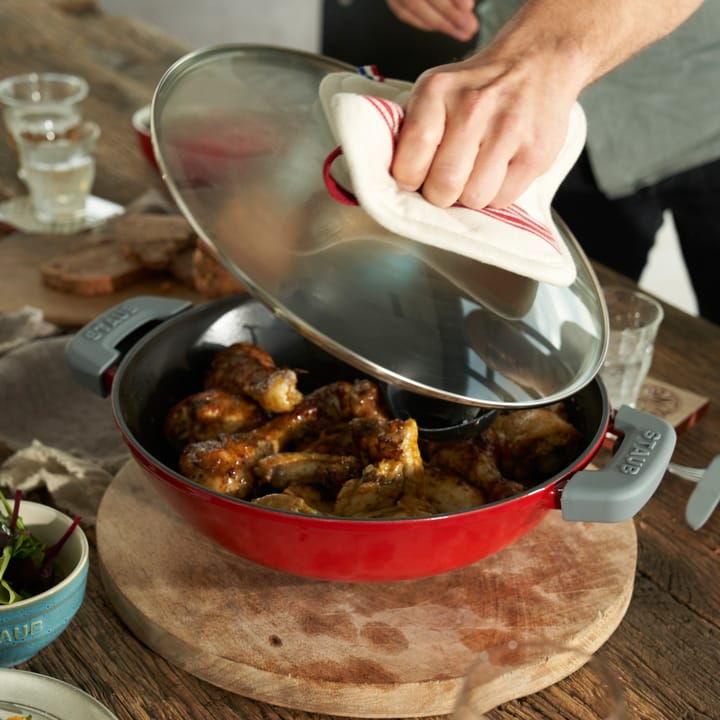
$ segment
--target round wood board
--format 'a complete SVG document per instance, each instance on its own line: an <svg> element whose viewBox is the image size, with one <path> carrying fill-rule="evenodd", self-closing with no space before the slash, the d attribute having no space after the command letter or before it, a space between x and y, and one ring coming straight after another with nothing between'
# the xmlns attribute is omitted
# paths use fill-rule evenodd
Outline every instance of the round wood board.
<svg viewBox="0 0 720 720"><path fill-rule="evenodd" d="M334 583L300 578L260 566L229 553L188 526L164 502L132 460L115 476L100 505L97 524L98 547L104 586L118 614L139 639L170 662L215 685L253 699L310 712L368 718L427 716L450 713L467 667L480 652L507 642L569 644L592 652L601 646L619 625L631 600L637 557L636 535L633 521L610 525L565 522L555 510L533 531L504 551L466 568L427 579L371 584ZM537 692L577 670L559 656L529 658L523 667L508 667L503 681L492 686L494 705Z"/></svg>

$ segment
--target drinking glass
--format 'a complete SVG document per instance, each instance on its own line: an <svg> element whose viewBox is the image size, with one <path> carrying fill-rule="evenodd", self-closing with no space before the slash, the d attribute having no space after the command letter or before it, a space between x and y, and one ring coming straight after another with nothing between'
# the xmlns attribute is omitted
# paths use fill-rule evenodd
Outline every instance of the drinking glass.
<svg viewBox="0 0 720 720"><path fill-rule="evenodd" d="M21 136L17 137L21 167L21 176L29 190L34 214L39 221L47 225L71 223L85 217L85 205L95 179L95 167L94 150L101 131L97 123L86 121L77 128L72 137L38 141Z"/></svg>
<svg viewBox="0 0 720 720"><path fill-rule="evenodd" d="M652 362L655 339L664 314L660 303L645 293L624 287L605 287L604 293L609 319L610 330L608 351L600 375L607 390L612 405L616 410L622 405L635 406L643 383L646 378Z"/></svg>
<svg viewBox="0 0 720 720"><path fill-rule="evenodd" d="M622 684L610 666L596 656L579 648L548 643L510 641L481 653L471 665L466 675L451 716L452 720L492 720L497 717L501 705L512 700L525 705L528 697L557 683L566 683L555 688L563 693L563 709L570 709L575 720L628 720ZM536 714L527 717L553 718L552 691L548 691L547 711L540 710L542 703L534 701L527 709L537 708ZM570 676L572 682L565 682Z"/></svg>
<svg viewBox="0 0 720 720"><path fill-rule="evenodd" d="M61 138L70 138L82 122L83 104L89 89L87 81L79 76L60 73L31 73L10 77L0 80L0 103L3 108L3 116L11 148L17 149L17 138L21 136L28 140L53 140Z"/></svg>

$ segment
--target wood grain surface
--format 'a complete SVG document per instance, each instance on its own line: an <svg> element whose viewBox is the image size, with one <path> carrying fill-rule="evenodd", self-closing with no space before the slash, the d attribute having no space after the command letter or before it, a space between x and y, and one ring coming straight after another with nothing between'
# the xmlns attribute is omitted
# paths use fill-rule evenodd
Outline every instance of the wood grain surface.
<svg viewBox="0 0 720 720"><path fill-rule="evenodd" d="M132 112L151 101L157 83L167 68L187 51L185 47L162 33L129 18L123 18L121 28L115 19L91 8L80 14L69 13L41 0L3 0L0 4L0 27L2 31L2 59L0 77L36 71L64 72L81 75L89 81L90 89L85 105L85 116L99 123L102 133L96 149L97 168L93 194L127 206L151 188L165 194L164 183L142 154L131 124ZM38 263L67 248L68 240L60 236L9 235L3 238L0 233L0 311L13 310L27 304L43 309L49 322L70 326L82 325L127 297L146 293L201 300L201 296L180 283L162 280L142 283L114 295L82 298L44 288L39 277ZM17 162L3 131L0 135L0 200L26 194L27 190L16 174ZM78 23L82 23L82 34L77 33Z"/></svg>
<svg viewBox="0 0 720 720"><path fill-rule="evenodd" d="M106 310L128 298L143 295L158 295L190 300L194 303L206 302L207 298L185 284L175 279L168 273L158 273L152 278L143 279L113 293L85 297L47 287L43 282L39 268L45 262L69 250L83 246L83 239L76 236L54 235L28 235L17 233L0 239L0 312L9 312L26 305L41 309L46 321L65 327L79 327L89 322Z"/></svg>
<svg viewBox="0 0 720 720"><path fill-rule="evenodd" d="M40 0L3 0L0 4L0 27L2 31L2 59L0 77L36 71L68 72L86 77L90 86L84 116L99 123L102 134L96 149L97 171L92 193L124 205L133 201L149 187L162 187L163 183L157 172L151 168L140 151L131 123L132 112L151 101L155 87L167 68L187 51L179 42L131 18L117 19L99 12L87 12L79 15L63 12ZM27 192L16 174L16 159L4 135L0 140L0 198L5 199Z"/></svg>
<svg viewBox="0 0 720 720"><path fill-rule="evenodd" d="M405 717L449 713L469 663L482 651L513 641L543 645L520 666L507 666L492 705L537 691L569 675L576 668L547 647L570 645L594 652L619 625L631 597L635 573L636 537L632 521L610 525L563 522L559 512L551 512L536 530L502 552L462 570L422 580L375 584L329 583L298 578L263 567L233 555L198 534L168 508L133 460L114 479L101 504L97 527L98 549L106 591L117 611L136 636L169 661L214 684L252 698L303 710L357 717Z"/></svg>
<svg viewBox="0 0 720 720"><path fill-rule="evenodd" d="M683 511L694 485L668 473L653 497L634 520L639 544L633 597L621 623L598 654L616 670L624 686L629 718L647 720L718 720L720 716L720 584L720 511L697 533L686 526ZM89 78L91 90L86 113L101 124L105 133L98 147L99 171L94 193L126 205L160 181L137 149L129 120L132 110L148 102L164 70L188 49L169 37L134 19L97 12L62 13L43 0L1 0L0 5L0 77L35 70L77 71ZM329 717L253 700L205 681L164 658L137 639L117 614L101 581L94 527L86 529L92 545L87 596L69 629L50 646L18 668L55 677L82 689L110 708L120 720L325 720ZM708 410L679 436L674 461L704 467L720 450L720 328L664 304L665 317L658 334L651 376L709 400ZM597 720L578 707L575 697L582 692L582 679L574 675L535 695L507 703L492 714L493 720ZM25 191L16 176L15 160L0 137L0 200ZM602 284L634 284L618 275L596 265Z"/></svg>

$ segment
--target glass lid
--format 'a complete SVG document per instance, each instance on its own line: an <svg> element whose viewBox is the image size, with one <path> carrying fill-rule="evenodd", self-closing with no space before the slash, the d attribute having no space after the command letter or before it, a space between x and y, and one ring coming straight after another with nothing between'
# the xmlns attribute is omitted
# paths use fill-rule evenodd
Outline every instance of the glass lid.
<svg viewBox="0 0 720 720"><path fill-rule="evenodd" d="M569 288L540 283L485 264L408 240L382 228L359 207L340 204L329 195L323 179L323 163L336 146L318 98L318 84L327 73L354 69L330 58L277 47L229 45L196 51L180 59L161 79L153 99L151 127L155 152L171 194L198 234L215 248L228 269L266 306L320 347L371 376L410 391L468 405L491 407L531 407L570 396L594 378L603 362L607 341L607 314L598 282L585 256L562 222L557 219L577 267L577 278Z"/></svg>

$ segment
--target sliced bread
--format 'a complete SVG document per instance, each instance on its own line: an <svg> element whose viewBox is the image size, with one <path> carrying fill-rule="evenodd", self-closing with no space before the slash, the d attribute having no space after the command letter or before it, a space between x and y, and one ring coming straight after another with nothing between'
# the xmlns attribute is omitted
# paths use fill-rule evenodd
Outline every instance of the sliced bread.
<svg viewBox="0 0 720 720"><path fill-rule="evenodd" d="M144 266L156 270L164 270L169 269L175 256L181 251L194 247L196 236L190 225L180 214L140 213L138 214L127 214L117 219L111 226L111 234L120 244L128 255L137 257Z"/></svg>
<svg viewBox="0 0 720 720"><path fill-rule="evenodd" d="M95 245L88 245L55 257L41 266L40 271L44 284L54 289L83 296L92 296L108 294L137 282L146 277L151 271L136 258L128 255L120 244L111 240Z"/></svg>

